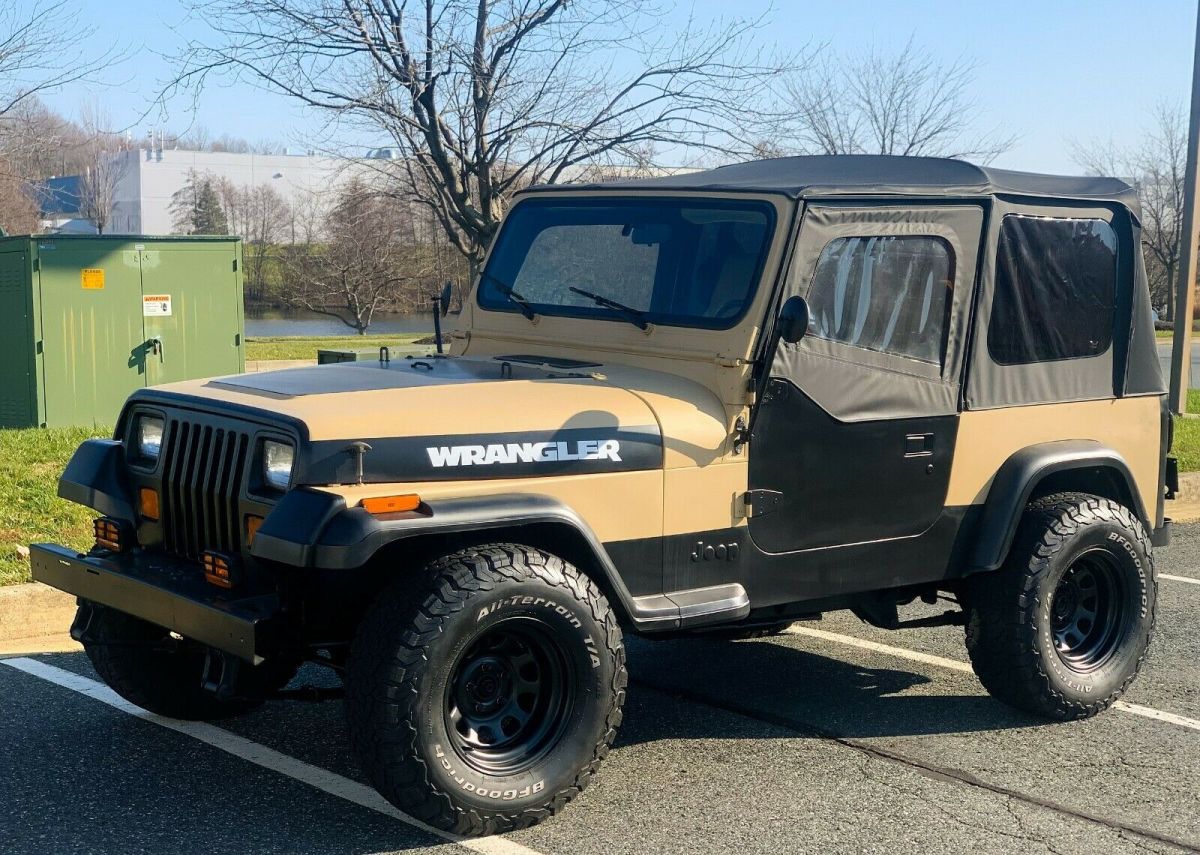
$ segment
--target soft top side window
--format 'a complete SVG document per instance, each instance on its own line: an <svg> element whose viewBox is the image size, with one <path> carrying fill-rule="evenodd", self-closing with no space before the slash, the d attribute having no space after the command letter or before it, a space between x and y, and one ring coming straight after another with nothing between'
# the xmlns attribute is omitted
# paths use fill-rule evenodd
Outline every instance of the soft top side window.
<svg viewBox="0 0 1200 855"><path fill-rule="evenodd" d="M1100 219L1071 219L1009 214L1002 221L997 249L995 289L987 336L988 351L995 363L1010 365L1091 357L1105 353L1112 344L1117 280L1117 237L1110 223Z"/></svg>
<svg viewBox="0 0 1200 855"><path fill-rule="evenodd" d="M941 363L954 276L954 255L949 243L941 237L925 235L880 235L835 238L822 249L807 298L810 310L809 334L824 339L935 364Z"/></svg>

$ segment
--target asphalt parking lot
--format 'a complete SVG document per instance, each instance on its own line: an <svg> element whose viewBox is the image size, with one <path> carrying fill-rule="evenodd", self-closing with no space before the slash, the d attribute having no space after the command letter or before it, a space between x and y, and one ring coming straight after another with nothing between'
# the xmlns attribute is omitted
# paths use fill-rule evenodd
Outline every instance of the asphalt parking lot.
<svg viewBox="0 0 1200 855"><path fill-rule="evenodd" d="M346 745L340 704L273 703L243 718L214 725L176 722L139 713L99 685L84 655L76 653L10 658L0 663L0 851L7 853L81 853L473 851L503 855L674 852L718 853L841 852L1200 852L1200 525L1177 527L1174 546L1159 552L1160 610L1152 657L1122 706L1086 723L1050 724L1019 714L987 698L966 666L960 628L886 633L839 614L766 641L630 642L631 687L620 739L596 783L561 815L538 827L499 838L458 842L413 825L365 786Z"/></svg>

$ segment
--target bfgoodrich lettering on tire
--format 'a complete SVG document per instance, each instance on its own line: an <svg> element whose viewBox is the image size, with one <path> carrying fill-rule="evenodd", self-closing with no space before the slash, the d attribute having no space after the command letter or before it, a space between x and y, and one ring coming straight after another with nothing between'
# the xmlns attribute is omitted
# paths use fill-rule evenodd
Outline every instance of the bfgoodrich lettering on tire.
<svg viewBox="0 0 1200 855"><path fill-rule="evenodd" d="M465 550L432 563L420 581L408 576L383 593L366 615L354 640L347 673L347 712L351 742L374 786L397 807L434 826L459 833L490 834L527 826L554 814L584 788L601 765L620 723L627 679L622 638L615 616L594 584L570 564L544 552L519 545L499 544Z"/></svg>
<svg viewBox="0 0 1200 855"><path fill-rule="evenodd" d="M1117 502L1087 494L1063 493L1040 498L1027 508L1006 564L996 572L968 578L964 596L968 615L966 643L976 673L989 693L1018 708L1056 719L1073 719L1091 716L1110 706L1134 679L1145 657L1155 627L1156 579L1149 538L1137 517Z"/></svg>

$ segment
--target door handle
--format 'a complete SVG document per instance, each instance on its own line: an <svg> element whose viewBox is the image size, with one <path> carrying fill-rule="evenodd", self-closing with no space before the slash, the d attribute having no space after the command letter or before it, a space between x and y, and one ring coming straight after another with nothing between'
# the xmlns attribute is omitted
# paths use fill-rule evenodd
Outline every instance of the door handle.
<svg viewBox="0 0 1200 855"><path fill-rule="evenodd" d="M932 456L934 449L934 435L931 433L923 433L921 434L909 434L905 436L904 457L917 457Z"/></svg>
<svg viewBox="0 0 1200 855"><path fill-rule="evenodd" d="M160 359L160 363L165 363L164 345L161 339L156 337L149 340L147 343L152 354L158 356Z"/></svg>

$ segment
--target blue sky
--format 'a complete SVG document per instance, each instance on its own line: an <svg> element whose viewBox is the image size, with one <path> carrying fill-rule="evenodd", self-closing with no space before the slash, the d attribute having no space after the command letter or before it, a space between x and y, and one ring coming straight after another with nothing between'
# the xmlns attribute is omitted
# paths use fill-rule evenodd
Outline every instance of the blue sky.
<svg viewBox="0 0 1200 855"><path fill-rule="evenodd" d="M994 162L999 166L1040 171L1079 171L1070 156L1069 140L1111 139L1119 144L1132 144L1147 123L1149 110L1160 100L1185 106L1189 90L1196 10L1195 0L1058 2L1010 0L1000 3L940 0L811 2L776 0L767 37L786 47L812 42L850 53L872 44L899 49L909 38L948 62L964 56L980 64L972 91L982 107L981 129L999 128L1019 138L1013 148ZM119 44L127 48L129 59L106 72L107 86L77 84L45 97L52 107L73 115L87 102L99 103L119 126L132 124L136 136L157 124L179 131L194 121L215 137L223 134L300 146L313 121L284 98L242 85L211 87L202 94L193 120L190 98L170 102L166 116L156 112L138 122L170 68L156 53L169 53L191 34L205 31L178 0L77 0L81 22L96 29L95 37L79 49ZM678 7L680 20L690 11L698 22L722 16L732 8L747 16L771 8L766 0L697 0Z"/></svg>

